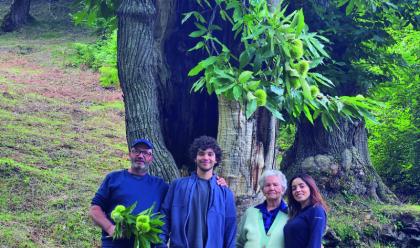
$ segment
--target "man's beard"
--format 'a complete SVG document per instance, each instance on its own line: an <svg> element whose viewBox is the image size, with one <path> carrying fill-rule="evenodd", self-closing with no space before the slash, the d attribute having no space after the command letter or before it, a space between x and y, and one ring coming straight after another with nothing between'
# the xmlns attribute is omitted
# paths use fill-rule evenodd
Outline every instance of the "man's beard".
<svg viewBox="0 0 420 248"><path fill-rule="evenodd" d="M136 163L136 162L132 160L131 163L131 168L134 170L141 172L147 172L150 165L149 163L143 162L143 165L140 165Z"/></svg>
<svg viewBox="0 0 420 248"><path fill-rule="evenodd" d="M203 172L207 172L215 168L214 167L214 166L206 168L205 166L201 166L197 163L196 165L199 169L200 170Z"/></svg>

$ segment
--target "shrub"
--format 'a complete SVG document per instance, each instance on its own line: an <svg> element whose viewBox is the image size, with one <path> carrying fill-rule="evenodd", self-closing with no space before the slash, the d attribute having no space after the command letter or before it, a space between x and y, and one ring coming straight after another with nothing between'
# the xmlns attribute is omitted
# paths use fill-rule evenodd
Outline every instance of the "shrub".
<svg viewBox="0 0 420 248"><path fill-rule="evenodd" d="M93 44L79 43L74 43L73 47L75 51L73 55L70 58L70 65L75 66L85 66L100 72L100 85L105 88L116 87L119 83L118 77L117 60L117 30L113 30L110 34L105 36L102 40L100 40Z"/></svg>
<svg viewBox="0 0 420 248"><path fill-rule="evenodd" d="M114 86L118 84L119 83L118 76L118 71L116 67L106 66L102 66L99 70L101 76L100 77L100 85L105 88L109 88Z"/></svg>
<svg viewBox="0 0 420 248"><path fill-rule="evenodd" d="M343 242L349 243L353 243L356 242L360 240L360 236L358 228L354 228L357 226L360 226L360 223L353 223L356 221L350 216L341 216L341 217L334 219L329 220L329 225L335 232L340 238Z"/></svg>

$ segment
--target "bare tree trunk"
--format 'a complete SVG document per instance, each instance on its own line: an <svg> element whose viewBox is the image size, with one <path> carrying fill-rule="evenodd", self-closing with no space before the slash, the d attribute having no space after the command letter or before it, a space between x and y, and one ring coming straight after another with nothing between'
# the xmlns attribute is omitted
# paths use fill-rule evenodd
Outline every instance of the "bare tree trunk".
<svg viewBox="0 0 420 248"><path fill-rule="evenodd" d="M313 176L317 181L320 188L324 193L332 196L344 193L359 195L389 203L399 202L395 195L388 189L374 169L369 158L367 143L367 135L364 122L356 120L352 123L348 121L341 120L338 126L329 132L324 129L319 121L313 125L306 121L299 122L294 143L290 150L287 151L282 163L282 168L289 177L297 173L304 172Z"/></svg>
<svg viewBox="0 0 420 248"><path fill-rule="evenodd" d="M28 23L32 18L29 13L30 7L30 0L14 0L10 8L10 10L5 16L2 23L0 28L5 32L11 32L16 30L22 26L23 25Z"/></svg>
<svg viewBox="0 0 420 248"><path fill-rule="evenodd" d="M124 97L126 120L126 130L128 145L136 138L143 137L149 138L155 145L154 155L155 159L151 170L152 174L162 176L167 182L180 176L172 156L166 148L160 125L160 115L158 103L158 79L160 65L161 61L159 51L160 41L155 39L155 21L159 18L154 0L123 0L118 10L118 60L119 78Z"/></svg>
<svg viewBox="0 0 420 248"><path fill-rule="evenodd" d="M273 151L268 152L268 149L274 149L273 123L272 119L264 115L264 111L260 110L251 118L247 120L242 108L238 102L228 100L223 97L219 97L218 102L219 112L218 141L224 152L224 157L221 165L218 169L219 174L226 178L235 195L239 214L248 207L262 201L262 197L259 194L258 180L263 170L275 167L274 153ZM268 161L264 158L270 157Z"/></svg>

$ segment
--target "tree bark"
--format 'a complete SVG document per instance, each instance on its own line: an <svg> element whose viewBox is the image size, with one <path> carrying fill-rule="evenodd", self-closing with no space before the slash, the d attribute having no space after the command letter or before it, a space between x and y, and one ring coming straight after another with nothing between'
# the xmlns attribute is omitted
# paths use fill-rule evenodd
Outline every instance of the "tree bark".
<svg viewBox="0 0 420 248"><path fill-rule="evenodd" d="M10 8L10 11L6 14L0 27L4 32L11 32L16 30L33 19L30 15L29 13L30 7L30 0L14 0Z"/></svg>
<svg viewBox="0 0 420 248"><path fill-rule="evenodd" d="M367 144L367 132L363 121L356 120L352 123L344 120L340 120L338 127L333 128L331 132L325 130L320 122L316 121L314 126L305 120L298 124L294 144L287 152L282 162L282 168L288 177L302 172L307 173L314 177L319 187L326 195L333 196L344 194L353 194L370 198L389 203L395 203L399 201L394 194L385 186L381 179L372 166L369 156Z"/></svg>
<svg viewBox="0 0 420 248"><path fill-rule="evenodd" d="M166 181L170 181L175 178L179 177L179 172L172 156L165 145L160 124L160 114L158 102L158 76L162 61L159 53L160 41L155 39L162 37L155 34L155 21L159 18L154 0L123 0L117 12L118 18L118 60L119 78L124 97L127 141L129 145L135 139L141 137L149 138L153 143L155 147L154 152L154 162L151 168L151 173L163 177ZM161 28L166 28L162 24Z"/></svg>
<svg viewBox="0 0 420 248"><path fill-rule="evenodd" d="M228 100L223 97L218 97L219 116L218 135L218 141L224 152L224 156L221 165L217 169L221 176L224 177L235 194L236 200L239 215L248 207L264 200L259 192L258 181L263 170L267 169L271 169L275 167L274 152L269 150L274 149L275 137L275 131L278 127L273 127L275 124L268 114L263 110L257 111L255 115L249 119L246 118L242 108L238 102Z"/></svg>

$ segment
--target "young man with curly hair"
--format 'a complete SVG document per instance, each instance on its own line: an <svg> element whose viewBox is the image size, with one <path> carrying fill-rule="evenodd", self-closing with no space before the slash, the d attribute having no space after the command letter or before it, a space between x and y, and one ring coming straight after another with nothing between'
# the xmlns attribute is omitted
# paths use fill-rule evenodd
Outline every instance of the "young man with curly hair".
<svg viewBox="0 0 420 248"><path fill-rule="evenodd" d="M236 212L233 194L227 187L219 186L216 182L216 176L213 172L214 169L222 159L222 151L214 138L206 136L202 136L194 140L190 148L190 153L191 159L196 163L196 171L191 176L182 178L174 181L170 186L162 207L162 212L166 215L165 224L162 237L165 247L168 240L170 240L169 247L179 247L202 248L206 247L217 248L231 248L235 247L236 223Z"/></svg>

